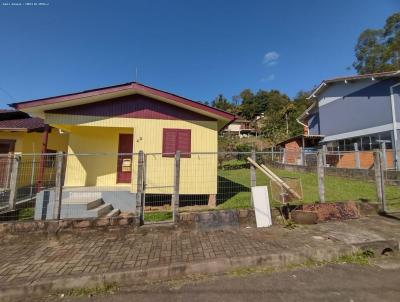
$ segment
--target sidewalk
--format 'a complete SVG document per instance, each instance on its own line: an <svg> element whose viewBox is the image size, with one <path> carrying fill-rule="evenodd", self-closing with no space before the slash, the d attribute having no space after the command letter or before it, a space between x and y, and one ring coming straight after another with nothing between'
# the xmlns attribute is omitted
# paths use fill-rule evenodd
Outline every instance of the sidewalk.
<svg viewBox="0 0 400 302"><path fill-rule="evenodd" d="M291 230L276 226L266 229L242 229L208 232L183 231L173 228L156 228L144 227L136 231L112 231L106 232L94 231L71 235L63 235L58 238L42 238L29 237L15 238L5 243L1 243L0 254L0 298L6 296L47 292L51 290L93 286L102 282L135 282L146 279L173 277L185 274L214 273L228 271L236 267L264 265L269 266L280 266L304 262L309 259L326 260L345 254L350 254L362 245L378 249L387 246L397 249L400 239L400 220L374 216L355 220L350 220L343 222L332 222L309 226L301 226Z"/></svg>

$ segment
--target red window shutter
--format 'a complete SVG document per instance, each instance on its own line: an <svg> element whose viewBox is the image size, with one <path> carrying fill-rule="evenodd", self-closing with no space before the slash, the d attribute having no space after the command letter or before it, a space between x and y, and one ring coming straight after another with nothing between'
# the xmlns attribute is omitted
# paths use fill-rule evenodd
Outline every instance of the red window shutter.
<svg viewBox="0 0 400 302"><path fill-rule="evenodd" d="M191 130L189 129L179 129L177 133L177 145L176 150L179 150L181 153L181 157L188 158L192 155L190 154L191 150Z"/></svg>
<svg viewBox="0 0 400 302"><path fill-rule="evenodd" d="M189 158L191 151L191 129L169 129L165 128L163 131L163 143L162 152L164 157L174 157L174 155L178 149L181 153L181 157Z"/></svg>
<svg viewBox="0 0 400 302"><path fill-rule="evenodd" d="M163 145L162 152L164 157L173 157L175 152L177 135L176 130L177 129L163 129Z"/></svg>

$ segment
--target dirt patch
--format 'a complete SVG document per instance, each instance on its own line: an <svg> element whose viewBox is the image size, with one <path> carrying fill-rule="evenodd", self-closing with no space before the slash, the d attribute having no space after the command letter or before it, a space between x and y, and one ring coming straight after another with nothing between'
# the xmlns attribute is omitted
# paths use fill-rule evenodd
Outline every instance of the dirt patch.
<svg viewBox="0 0 400 302"><path fill-rule="evenodd" d="M294 219L296 223L302 223L303 218L296 222L296 218L312 217L313 223L315 223L333 220L337 220L356 219L361 217L359 208L355 202L339 202L335 203L319 203L307 205L301 205L303 206L292 214L292 219Z"/></svg>

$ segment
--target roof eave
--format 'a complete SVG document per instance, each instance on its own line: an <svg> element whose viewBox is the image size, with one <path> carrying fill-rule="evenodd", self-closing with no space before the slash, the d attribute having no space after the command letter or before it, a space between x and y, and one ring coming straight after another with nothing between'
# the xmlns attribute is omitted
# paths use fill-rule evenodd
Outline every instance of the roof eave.
<svg viewBox="0 0 400 302"><path fill-rule="evenodd" d="M112 98L119 93L128 95L137 93L152 97L156 97L161 100L172 102L175 106L185 108L189 110L195 111L206 116L210 116L220 121L224 121L224 124L235 120L235 115L216 108L211 107L204 104L187 99L170 93L137 83L131 83L129 84L125 84L76 93L49 98L34 100L23 102L8 104L11 106L19 110L33 114L36 112L37 116L40 112L43 117L45 111L50 109L58 104L73 103L72 106L80 101L85 100L89 103Z"/></svg>
<svg viewBox="0 0 400 302"><path fill-rule="evenodd" d="M374 73L361 75L342 77L335 78L322 81L320 85L314 90L313 90L311 94L307 99L312 99L316 98L318 93L326 86L329 84L343 81L343 82L347 83L347 81L355 81L369 79L369 78L373 80L377 78L387 78L400 76L400 70L390 72Z"/></svg>

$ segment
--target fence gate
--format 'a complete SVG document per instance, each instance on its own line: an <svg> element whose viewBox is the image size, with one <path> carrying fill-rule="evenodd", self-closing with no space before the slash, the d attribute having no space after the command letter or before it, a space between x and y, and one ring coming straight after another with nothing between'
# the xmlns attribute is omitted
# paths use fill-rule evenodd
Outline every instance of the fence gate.
<svg viewBox="0 0 400 302"><path fill-rule="evenodd" d="M144 224L168 222L173 222L173 214L172 201L174 189L174 155L167 157L161 153L149 153L144 155L144 167L143 176L144 182L143 186L144 190L143 203L143 208Z"/></svg>
<svg viewBox="0 0 400 302"><path fill-rule="evenodd" d="M0 209L3 207L8 206L8 201L9 185L11 173L12 164L11 157L7 154L0 154Z"/></svg>

